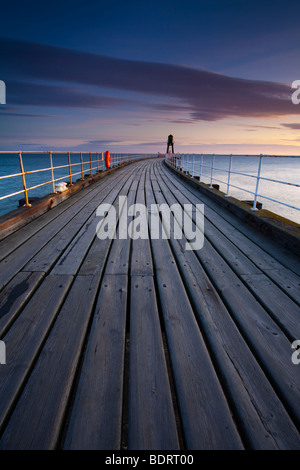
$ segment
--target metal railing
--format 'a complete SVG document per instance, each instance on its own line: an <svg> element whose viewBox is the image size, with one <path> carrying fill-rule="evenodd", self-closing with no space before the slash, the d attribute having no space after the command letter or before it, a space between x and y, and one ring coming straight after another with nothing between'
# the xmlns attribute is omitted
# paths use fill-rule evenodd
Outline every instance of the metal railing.
<svg viewBox="0 0 300 470"><path fill-rule="evenodd" d="M21 178L23 189L0 196L0 201L21 194L25 195L25 202L24 207L30 207L28 192L46 185L52 184L52 189L53 193L57 192L55 184L59 181L66 180L67 184L73 186L74 177L80 175L83 181L87 175L88 177L106 170L104 158L104 152L70 152L48 151L0 151L0 155L2 154L9 155L13 154L18 156L20 172L0 176L0 180L9 180L12 178ZM114 167L137 160L157 156L152 154L136 154L114 153L110 153L110 167ZM49 155L49 165L45 168L26 170L23 157L25 154L34 155ZM40 182L29 187L26 180L26 175L41 173L44 172L51 172L51 179L46 181ZM66 160L65 164L53 166L53 155L66 155ZM66 174L55 178L55 172L62 169L66 169ZM80 162L72 162L72 155L80 156ZM75 166L78 171L72 171ZM88 170L88 175L83 174ZM85 159L87 154L89 159Z"/></svg>
<svg viewBox="0 0 300 470"><path fill-rule="evenodd" d="M263 160L269 158L294 158L298 159L300 165L300 156L265 155L236 155L198 154L166 154L165 159L167 163L178 170L195 178L201 183L204 176L208 179L210 188L213 188L213 182L223 183L226 188L226 197L230 197L230 188L234 188L249 193L254 197L251 209L254 211L258 210L257 205L257 198L260 197L281 205L300 211L300 207L285 202L260 193L260 181L266 181L270 183L277 183L284 185L300 188L300 184L280 180L262 176L262 168ZM234 157L242 157L246 159L248 157L257 158L258 162L256 173L252 174L239 171L235 171L231 168ZM253 179L255 183L255 187L254 191L248 189L231 183L231 175L236 175ZM229 160L227 167L220 168L215 166L215 161L216 157L225 157ZM216 177L216 171L225 172L227 176L225 181ZM210 161L209 165L204 163L205 157L209 157ZM208 174L202 170L209 169Z"/></svg>

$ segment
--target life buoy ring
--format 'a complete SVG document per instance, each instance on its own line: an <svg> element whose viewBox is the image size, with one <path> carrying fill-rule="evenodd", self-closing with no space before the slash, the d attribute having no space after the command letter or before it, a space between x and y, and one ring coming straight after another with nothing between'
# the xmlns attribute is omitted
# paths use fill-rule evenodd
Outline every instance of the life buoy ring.
<svg viewBox="0 0 300 470"><path fill-rule="evenodd" d="M105 156L105 165L107 169L108 167L109 169L111 160L110 153L109 151L106 151Z"/></svg>

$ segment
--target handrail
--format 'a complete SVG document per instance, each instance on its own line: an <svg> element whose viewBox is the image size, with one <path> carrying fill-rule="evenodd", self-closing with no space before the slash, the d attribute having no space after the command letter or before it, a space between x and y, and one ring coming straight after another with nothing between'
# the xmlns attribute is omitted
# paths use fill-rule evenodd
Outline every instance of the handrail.
<svg viewBox="0 0 300 470"><path fill-rule="evenodd" d="M96 174L106 169L104 162L104 152L80 152L70 151L66 152L58 151L0 151L0 154L11 154L18 155L19 157L20 172L12 174L0 176L0 180L11 178L21 177L23 189L22 190L13 192L0 197L0 201L23 193L25 196L25 202L24 207L30 207L31 205L29 201L28 192L37 188L50 184L52 184L53 193L57 192L55 188L55 183L62 180L67 180L67 182L71 187L73 184L73 177L81 174L81 179L84 180L84 170L86 173L87 169L84 165L89 165L88 171L91 177L96 170ZM24 154L49 154L50 166L43 168L25 171L23 157ZM118 166L125 163L143 158L153 157L158 155L148 154L137 154L111 153L111 167ZM49 170L51 173L51 179L45 182L40 183L30 187L27 186L26 175L44 172ZM67 163L63 165L53 166L52 154L63 155L67 154ZM68 170L68 175L65 175L55 178L55 170L61 169L66 167ZM71 156L74 155L80 155L80 162L71 162ZM73 167L80 166L80 171L72 172ZM82 156L88 154L90 159L84 161Z"/></svg>
<svg viewBox="0 0 300 470"><path fill-rule="evenodd" d="M224 197L229 197L230 193L230 188L234 188L252 194L254 197L252 208L253 211L257 211L257 198L260 197L296 210L300 211L300 207L273 198L268 195L264 195L259 192L260 181L262 180L300 188L300 184L285 181L267 177L261 175L263 159L268 158L296 158L300 159L300 156L290 155L292 156L280 155L235 155L200 154L166 154L165 157L166 162L178 170L186 174L190 173L192 167L192 173L191 177L199 179L199 183L203 177L204 177L210 180L209 187L213 188L213 181L215 181L223 184L227 187L227 191ZM252 174L239 171L232 170L232 162L234 157L258 157L258 166L256 174ZM231 183L231 175L233 174L256 179L256 183L255 190L253 191ZM228 157L229 159L228 168L219 168L215 167L215 157ZM220 179L215 176L215 171L221 171L227 174L227 181ZM203 163L205 157L211 157L211 163L207 165ZM196 157L198 157L199 165L198 172L195 166ZM210 174L208 175L203 173L203 168L209 169Z"/></svg>

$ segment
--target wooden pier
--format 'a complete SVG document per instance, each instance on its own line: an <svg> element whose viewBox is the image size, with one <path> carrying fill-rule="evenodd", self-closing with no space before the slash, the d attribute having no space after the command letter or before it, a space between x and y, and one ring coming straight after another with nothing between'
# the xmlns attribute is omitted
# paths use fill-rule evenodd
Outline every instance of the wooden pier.
<svg viewBox="0 0 300 470"><path fill-rule="evenodd" d="M6 345L6 364L0 364L0 449L103 449L107 450L262 449L300 449L300 366L292 362L292 342L300 339L300 262L293 252L260 233L172 172L160 159L148 159L119 168L32 221L0 242L0 338ZM95 211L101 203L117 205L120 196L127 196L128 204L205 204L204 247L196 251L185 250L185 239L132 239L128 237L101 240L95 235L99 219Z"/></svg>

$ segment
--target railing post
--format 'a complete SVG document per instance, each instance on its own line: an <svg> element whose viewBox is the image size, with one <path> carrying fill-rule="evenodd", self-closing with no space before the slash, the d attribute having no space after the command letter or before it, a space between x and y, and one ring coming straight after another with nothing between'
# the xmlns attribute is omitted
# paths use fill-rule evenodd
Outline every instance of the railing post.
<svg viewBox="0 0 300 470"><path fill-rule="evenodd" d="M53 164L52 153L50 150L49 155L50 159L51 171L52 183L53 189L53 193L57 192L55 190L54 171Z"/></svg>
<svg viewBox="0 0 300 470"><path fill-rule="evenodd" d="M81 167L81 171L82 181L84 181L83 167L83 163L82 152L80 152Z"/></svg>
<svg viewBox="0 0 300 470"><path fill-rule="evenodd" d="M97 152L97 173L99 173L99 152Z"/></svg>
<svg viewBox="0 0 300 470"><path fill-rule="evenodd" d="M255 211L259 210L256 207L257 198L259 185L260 179L261 170L262 164L263 156L261 153L260 155L258 169L256 182L256 186L254 199L253 206L251 209L251 210Z"/></svg>
<svg viewBox="0 0 300 470"><path fill-rule="evenodd" d="M193 167L192 171L193 175L192 173L192 178L196 177L195 176L194 170L195 162L195 154L193 154Z"/></svg>
<svg viewBox="0 0 300 470"><path fill-rule="evenodd" d="M68 152L68 157L69 173L70 181L70 185L71 187L73 183L72 182L72 178L71 163L70 152Z"/></svg>
<svg viewBox="0 0 300 470"><path fill-rule="evenodd" d="M201 154L200 166L199 171L199 184L201 181L202 174L203 158L203 154Z"/></svg>
<svg viewBox="0 0 300 470"><path fill-rule="evenodd" d="M91 155L92 155L90 151L90 175L91 177L92 175L92 156Z"/></svg>
<svg viewBox="0 0 300 470"><path fill-rule="evenodd" d="M211 170L211 175L210 186L208 187L212 188L213 175L214 171L215 155L214 153L213 156Z"/></svg>
<svg viewBox="0 0 300 470"><path fill-rule="evenodd" d="M232 153L230 156L228 172L227 190L227 195L226 193L225 197L229 197L230 180L231 175L232 161Z"/></svg>
<svg viewBox="0 0 300 470"><path fill-rule="evenodd" d="M20 150L19 154L20 170L21 168L23 186L24 190L25 198L25 205L23 206L30 207L31 207L31 204L29 204L28 194L27 189L25 175L23 163L22 157L22 153Z"/></svg>

